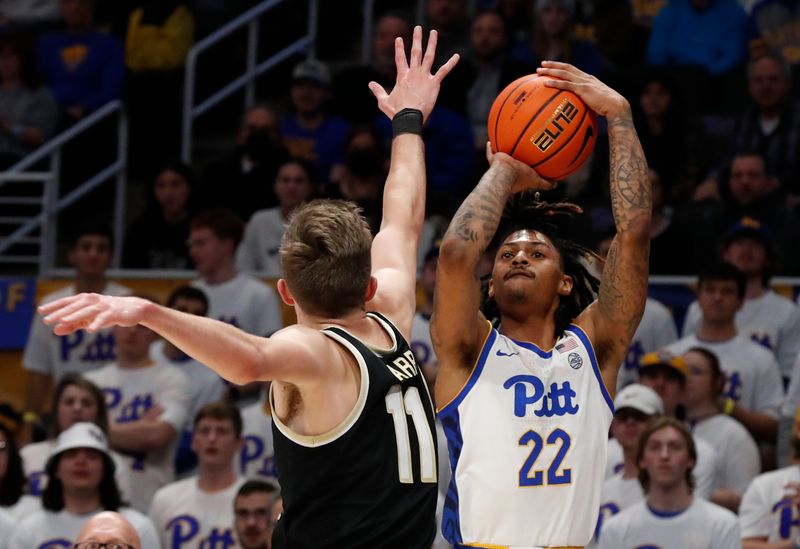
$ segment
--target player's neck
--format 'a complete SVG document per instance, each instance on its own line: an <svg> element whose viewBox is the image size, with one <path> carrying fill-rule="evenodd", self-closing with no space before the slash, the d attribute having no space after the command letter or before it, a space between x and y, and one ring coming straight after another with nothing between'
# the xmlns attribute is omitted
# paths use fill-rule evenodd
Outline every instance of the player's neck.
<svg viewBox="0 0 800 549"><path fill-rule="evenodd" d="M308 313L297 307L295 307L298 323L311 328L319 330L332 326L341 328L347 330L357 330L365 326L370 322L367 317L365 309L355 309L341 316L335 318L321 315L316 315Z"/></svg>
<svg viewBox="0 0 800 549"><path fill-rule="evenodd" d="M702 340L712 342L725 342L735 337L737 333L736 327L734 321L732 320L728 322L718 323L711 322L704 319L697 333L697 337Z"/></svg>
<svg viewBox="0 0 800 549"><path fill-rule="evenodd" d="M76 293L82 293L86 292L91 293L103 293L104 290L107 284L107 280L104 274L99 276L95 276L79 275L75 280L75 287Z"/></svg>
<svg viewBox="0 0 800 549"><path fill-rule="evenodd" d="M503 314L501 318L500 332L504 335L518 341L522 341L532 343L544 351L552 349L555 343L555 321L552 314L544 318L536 317L528 317L524 320L520 320L508 315Z"/></svg>
<svg viewBox="0 0 800 549"><path fill-rule="evenodd" d="M99 509L101 503L99 494L97 490L71 490L64 488L64 509L69 512L76 515L83 515Z"/></svg>
<svg viewBox="0 0 800 549"><path fill-rule="evenodd" d="M211 285L221 284L229 281L235 278L239 274L236 268L232 258L223 263L217 268L203 275L204 282Z"/></svg>
<svg viewBox="0 0 800 549"><path fill-rule="evenodd" d="M651 484L646 496L647 505L652 509L659 512L670 513L676 513L684 510L690 506L693 500L691 491L686 482L681 482L669 487Z"/></svg>
<svg viewBox="0 0 800 549"><path fill-rule="evenodd" d="M202 491L211 493L221 491L227 489L235 483L237 478L232 463L221 466L212 466L199 464L198 486Z"/></svg>
<svg viewBox="0 0 800 549"><path fill-rule="evenodd" d="M748 278L746 288L745 298L746 300L759 298L765 295L769 290L763 286L761 275L753 277Z"/></svg>

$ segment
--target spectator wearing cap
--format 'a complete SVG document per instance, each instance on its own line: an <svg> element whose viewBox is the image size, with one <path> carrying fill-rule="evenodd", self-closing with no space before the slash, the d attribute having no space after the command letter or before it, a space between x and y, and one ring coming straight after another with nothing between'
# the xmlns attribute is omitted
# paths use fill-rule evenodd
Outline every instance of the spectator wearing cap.
<svg viewBox="0 0 800 549"><path fill-rule="evenodd" d="M638 480L639 469L637 464L636 453L640 436L648 422L654 417L663 414L664 410L661 399L654 390L644 385L634 383L625 387L618 392L614 401L614 417L611 427L611 434L621 447L624 460L621 470L605 480L601 496L600 510L595 533L595 541L599 539L603 522L635 503L644 499L644 492Z"/></svg>
<svg viewBox="0 0 800 549"><path fill-rule="evenodd" d="M735 512L739 506L742 495L751 481L761 470L761 462L758 447L750 434L741 423L722 412L720 405L720 397L726 381L719 365L719 361L714 353L701 347L689 349L682 357L688 369L684 402L688 422L694 436L699 437L711 444L717 452L718 472L714 491L711 498L712 501Z"/></svg>
<svg viewBox="0 0 800 549"><path fill-rule="evenodd" d="M133 524L143 542L143 546L149 548L159 548L159 541L154 528L149 519L138 512L123 506L114 477L114 462L111 458L105 436L100 428L92 423L78 423L61 433L47 465L49 483L42 495L43 509L30 515L19 524L8 545L8 549L26 549L48 547L70 547L87 519L103 511L118 511Z"/></svg>
<svg viewBox="0 0 800 549"><path fill-rule="evenodd" d="M641 359L638 383L655 391L661 400L663 408L663 415L683 420L685 415L682 403L685 387L687 368L682 359L666 352L661 351L647 354ZM711 495L717 474L717 453L711 445L702 439L695 437L695 443L698 453L697 463L692 472L696 493L702 497L707 498ZM607 477L621 469L623 461L623 450L617 439L613 438L609 440Z"/></svg>
<svg viewBox="0 0 800 549"><path fill-rule="evenodd" d="M741 334L752 339L774 353L781 370L784 386L788 385L794 364L800 350L800 312L792 301L778 294L770 288L769 284L775 261L775 253L770 231L762 222L750 217L744 217L733 225L727 232L723 241L723 258L741 271L746 279L746 291L743 306L736 314L735 320L737 329ZM698 302L690 304L683 326L683 334L694 334L698 331L702 316Z"/></svg>
<svg viewBox="0 0 800 549"><path fill-rule="evenodd" d="M313 163L316 168L316 178L321 184L329 181L332 168L342 162L344 146L350 129L344 119L327 113L327 104L331 94L331 74L326 64L314 59L308 59L295 66L292 75L290 95L293 112L283 117L281 127L285 142L292 155Z"/></svg>
<svg viewBox="0 0 800 549"><path fill-rule="evenodd" d="M720 262L704 270L699 276L697 288L697 301L702 314L700 324L696 334L688 334L665 349L679 356L692 348L699 347L709 349L719 358L722 371L726 374L727 381L723 394L725 401L722 407L723 412L741 422L750 432L756 440L769 444L775 444L777 429L777 421L784 396L780 370L772 353L746 336L738 332L735 322L736 314L743 304L746 288L746 278L737 268L728 263Z"/></svg>
<svg viewBox="0 0 800 549"><path fill-rule="evenodd" d="M132 524L122 514L111 511L105 511L93 516L87 521L76 539L74 549L87 549L94 544L105 544L107 548L118 544L123 549L142 549L141 542L138 534Z"/></svg>

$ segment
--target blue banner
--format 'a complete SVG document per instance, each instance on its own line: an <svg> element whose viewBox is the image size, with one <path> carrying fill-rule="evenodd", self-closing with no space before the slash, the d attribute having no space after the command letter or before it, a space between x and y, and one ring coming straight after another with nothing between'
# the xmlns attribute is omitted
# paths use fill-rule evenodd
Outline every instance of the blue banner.
<svg viewBox="0 0 800 549"><path fill-rule="evenodd" d="M17 350L23 348L27 340L34 312L37 282L36 277L2 277L0 281L0 350Z"/></svg>

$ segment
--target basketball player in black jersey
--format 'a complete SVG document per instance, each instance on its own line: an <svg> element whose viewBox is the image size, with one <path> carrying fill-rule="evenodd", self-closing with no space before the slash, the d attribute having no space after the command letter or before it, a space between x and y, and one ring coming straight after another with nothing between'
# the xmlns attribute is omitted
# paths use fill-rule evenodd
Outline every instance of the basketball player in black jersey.
<svg viewBox="0 0 800 549"><path fill-rule="evenodd" d="M234 383L272 380L271 398L277 464L285 510L277 526L274 547L307 548L429 548L434 539L437 490L435 440L432 405L423 378L408 346L415 307L416 248L424 216L425 179L424 148L420 135L422 123L432 111L442 80L459 60L456 55L432 75L437 36L433 30L423 55L421 27L416 27L409 62L400 37L395 41L397 82L389 95L376 83L369 83L382 111L393 120L394 134L390 171L385 185L382 227L373 240L357 207L342 201L314 201L295 213L282 242L281 257L286 278L277 283L282 300L296 309L298 323L265 338L247 334L230 325L164 308L137 298L81 294L40 308L59 336L81 328L93 331L110 326L143 324L162 335L190 355Z"/></svg>

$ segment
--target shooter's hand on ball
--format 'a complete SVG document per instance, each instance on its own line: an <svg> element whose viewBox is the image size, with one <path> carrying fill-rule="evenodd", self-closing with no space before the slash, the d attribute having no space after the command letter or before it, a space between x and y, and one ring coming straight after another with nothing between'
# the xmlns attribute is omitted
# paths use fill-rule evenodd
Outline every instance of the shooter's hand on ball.
<svg viewBox="0 0 800 549"><path fill-rule="evenodd" d="M135 297L119 297L88 293L83 293L63 298L38 307L38 312L44 316L44 322L49 325L53 325L55 335L64 335L82 329L93 332L116 325L125 326L133 326L140 323L144 318L144 312L147 306L152 305L149 301Z"/></svg>
<svg viewBox="0 0 800 549"><path fill-rule="evenodd" d="M561 80L549 80L544 84L548 87L571 91L580 97L596 114L609 118L613 118L626 115L630 117L630 107L628 101L620 94L593 76L583 72L570 64L551 61L543 61L541 67L537 68L537 75L544 77L551 76Z"/></svg>
<svg viewBox="0 0 800 549"><path fill-rule="evenodd" d="M512 193L534 190L550 190L556 187L557 183L546 180L539 176L534 169L524 163L517 160L505 153L501 152L493 152L491 145L488 141L486 147L486 155L490 166L496 163L503 163L509 166L515 173L516 181L512 189Z"/></svg>

